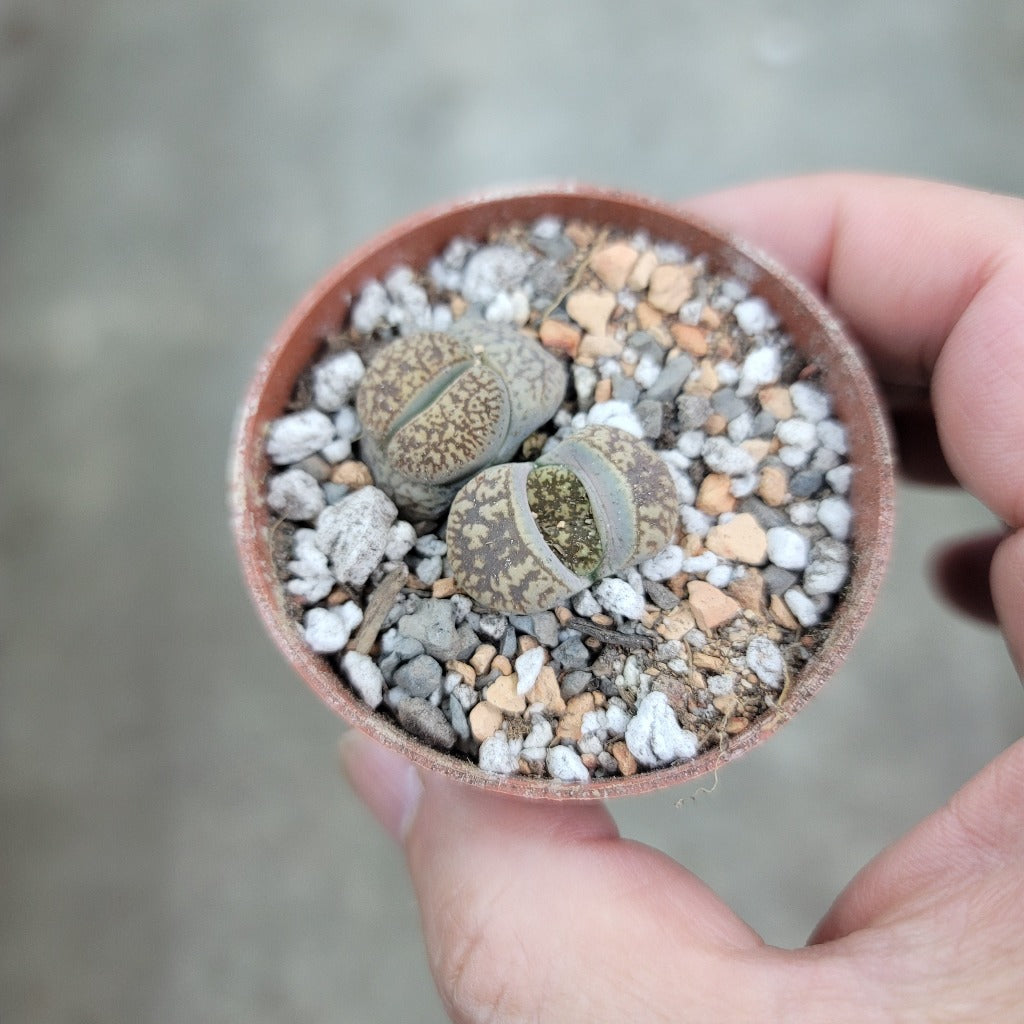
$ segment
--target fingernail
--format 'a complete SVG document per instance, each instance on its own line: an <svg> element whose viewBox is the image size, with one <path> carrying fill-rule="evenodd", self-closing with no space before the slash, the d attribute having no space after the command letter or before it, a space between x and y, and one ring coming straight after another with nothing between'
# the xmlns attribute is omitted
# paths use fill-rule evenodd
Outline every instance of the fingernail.
<svg viewBox="0 0 1024 1024"><path fill-rule="evenodd" d="M340 752L342 768L356 793L395 841L402 844L414 819L422 797L423 789L417 770L413 764L398 754L380 745L357 730L352 730L343 735L340 744Z"/></svg>

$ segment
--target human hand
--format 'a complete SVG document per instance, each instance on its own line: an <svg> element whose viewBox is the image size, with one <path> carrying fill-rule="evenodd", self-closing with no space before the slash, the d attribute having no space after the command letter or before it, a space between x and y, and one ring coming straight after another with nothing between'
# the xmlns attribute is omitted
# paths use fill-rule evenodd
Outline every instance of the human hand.
<svg viewBox="0 0 1024 1024"><path fill-rule="evenodd" d="M456 1021L858 1021L1024 1021L1024 739L1007 750L937 812L869 864L841 894L802 951L770 948L693 875L654 849L622 839L603 805L524 801L472 789L424 772L354 731L343 741L343 763L355 789L394 838L403 844L418 897L432 971L448 1010ZM1024 667L1024 211L1024 201L919 181L831 175L753 185L688 202L687 209L758 244L823 295L861 340L881 379L900 398L893 410L905 471L937 480L950 475L1008 524L1005 533L953 544L942 557L938 575L950 598L965 610L1000 623L1019 673ZM615 928L614 970L594 953L594 938ZM538 908L543 908L544 930L534 928Z"/></svg>

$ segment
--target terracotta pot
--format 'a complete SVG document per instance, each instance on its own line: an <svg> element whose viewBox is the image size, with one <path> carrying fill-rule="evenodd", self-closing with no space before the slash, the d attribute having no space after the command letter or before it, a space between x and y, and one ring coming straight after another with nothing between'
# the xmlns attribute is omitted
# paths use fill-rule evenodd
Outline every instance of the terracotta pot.
<svg viewBox="0 0 1024 1024"><path fill-rule="evenodd" d="M263 623L289 663L323 701L347 721L423 767L493 790L544 799L585 798L637 794L691 780L749 751L800 710L837 669L851 647L876 597L890 553L894 514L893 453L877 389L861 355L835 318L808 289L766 256L667 205L619 192L575 186L523 192L489 193L414 215L357 249L326 274L294 308L260 360L240 410L230 483L233 527L246 582ZM800 352L823 368L838 417L848 426L850 463L856 467L850 499L854 509L854 555L850 583L832 618L827 641L793 682L781 713L765 713L724 749L709 749L691 761L673 767L576 784L523 776L499 777L482 772L472 762L421 744L384 713L373 711L351 692L326 660L309 650L295 619L287 612L287 597L276 576L269 541L270 518L264 502L264 484L269 466L263 450L265 426L284 412L296 379L315 356L322 339L344 321L353 298L370 279L382 277L398 263L422 267L456 235L484 238L490 228L516 221L529 221L548 214L636 231L644 228L653 238L680 243L693 253L707 253L711 270L737 275L770 304Z"/></svg>

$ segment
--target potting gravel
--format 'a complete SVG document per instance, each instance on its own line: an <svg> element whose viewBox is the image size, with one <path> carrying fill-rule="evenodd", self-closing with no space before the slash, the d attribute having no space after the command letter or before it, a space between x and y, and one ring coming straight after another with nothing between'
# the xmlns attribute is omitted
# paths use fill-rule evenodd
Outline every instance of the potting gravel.
<svg viewBox="0 0 1024 1024"><path fill-rule="evenodd" d="M570 783L669 766L728 743L784 703L788 683L818 648L850 574L852 517L846 438L818 369L797 354L772 308L737 278L710 273L704 257L638 234L546 217L497 231L486 242L457 237L425 268L399 267L363 288L350 313L295 387L292 408L267 431L267 505L275 516L275 549L280 576L311 649L331 659L346 686L424 743L475 761L486 773L538 775ZM645 439L660 453L675 483L681 521L672 544L640 565L595 583L553 610L531 615L503 615L476 608L449 573L444 522L408 523L358 458L360 428L353 404L366 365L390 339L473 317L517 324L570 364L570 389L554 419L523 445L530 458L590 423L608 424Z"/></svg>

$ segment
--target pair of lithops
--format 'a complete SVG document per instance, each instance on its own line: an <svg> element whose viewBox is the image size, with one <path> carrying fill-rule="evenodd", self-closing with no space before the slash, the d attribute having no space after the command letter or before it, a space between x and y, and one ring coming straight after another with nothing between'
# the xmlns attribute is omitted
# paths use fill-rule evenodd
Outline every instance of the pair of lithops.
<svg viewBox="0 0 1024 1024"><path fill-rule="evenodd" d="M679 517L675 489L665 465L645 442L622 430L593 424L553 446L534 462L509 462L529 435L552 418L564 399L567 375L561 362L531 337L511 327L469 319L445 331L419 334L392 342L371 362L360 388L356 405L363 426L362 455L378 484L410 518L434 518L448 509L447 542L452 571L459 587L485 609L526 614L553 607L593 582L654 555L672 541Z"/></svg>

